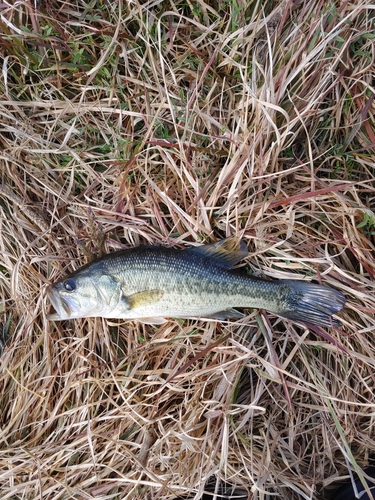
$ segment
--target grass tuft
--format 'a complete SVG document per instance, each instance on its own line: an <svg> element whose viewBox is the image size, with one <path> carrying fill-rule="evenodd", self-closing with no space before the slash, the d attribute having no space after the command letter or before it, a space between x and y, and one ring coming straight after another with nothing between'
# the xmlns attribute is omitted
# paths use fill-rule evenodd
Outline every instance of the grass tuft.
<svg viewBox="0 0 375 500"><path fill-rule="evenodd" d="M375 235L373 42L375 36L372 13L364 2L268 2L218 1L70 2L6 2L1 4L0 161L0 340L4 344L0 361L0 491L2 499L150 499L199 498L206 490L227 496L232 489L253 499L286 498L293 500L326 497L351 470L361 474L374 452L374 315ZM306 329L262 311L249 311L247 318L232 322L170 321L159 327L117 320L85 319L55 324L47 320L46 285L88 261L93 255L143 244L177 246L209 242L231 235L239 235L250 248L249 272L278 279L306 276L342 291L348 298L340 330Z"/></svg>

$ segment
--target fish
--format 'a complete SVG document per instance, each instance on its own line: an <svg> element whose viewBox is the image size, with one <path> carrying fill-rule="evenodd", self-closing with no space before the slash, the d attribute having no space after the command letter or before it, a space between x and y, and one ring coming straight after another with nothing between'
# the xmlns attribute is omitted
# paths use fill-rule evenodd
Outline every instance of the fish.
<svg viewBox="0 0 375 500"><path fill-rule="evenodd" d="M153 324L162 324L168 318L199 318L220 320L245 317L244 313L236 308L260 308L293 321L329 327L340 327L340 321L332 316L344 307L346 300L345 295L333 288L299 280L270 280L254 277L234 267L248 255L246 243L232 236L214 243L180 249L152 246L142 246L110 253L87 264L48 287L47 294L55 311L48 315L48 319L56 321L90 317L137 320Z"/></svg>

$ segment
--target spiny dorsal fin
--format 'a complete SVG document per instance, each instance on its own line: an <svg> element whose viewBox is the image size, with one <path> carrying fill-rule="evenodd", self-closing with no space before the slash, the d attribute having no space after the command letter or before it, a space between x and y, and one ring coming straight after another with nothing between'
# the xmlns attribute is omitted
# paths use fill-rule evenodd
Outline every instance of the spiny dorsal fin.
<svg viewBox="0 0 375 500"><path fill-rule="evenodd" d="M211 244L203 245L199 247L189 248L186 252L198 253L204 256L209 257L217 261L220 266L226 269L231 269L236 264L245 258L248 254L248 250L246 244L235 237L230 237Z"/></svg>

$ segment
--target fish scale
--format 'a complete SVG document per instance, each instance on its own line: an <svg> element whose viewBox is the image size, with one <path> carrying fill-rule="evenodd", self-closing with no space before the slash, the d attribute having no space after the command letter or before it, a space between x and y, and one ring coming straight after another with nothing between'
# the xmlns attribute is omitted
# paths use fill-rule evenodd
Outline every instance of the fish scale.
<svg viewBox="0 0 375 500"><path fill-rule="evenodd" d="M345 296L335 289L299 280L286 280L270 281L252 277L232 270L233 266L242 260L247 254L246 245L233 237L216 243L180 250L161 247L141 247L112 253L86 265L49 287L48 296L57 311L48 318L56 320L101 316L109 318L132 319L158 323L169 317L237 318L244 315L234 308L262 308L289 319L327 326L339 326L338 321L331 316L340 311L345 303Z"/></svg>

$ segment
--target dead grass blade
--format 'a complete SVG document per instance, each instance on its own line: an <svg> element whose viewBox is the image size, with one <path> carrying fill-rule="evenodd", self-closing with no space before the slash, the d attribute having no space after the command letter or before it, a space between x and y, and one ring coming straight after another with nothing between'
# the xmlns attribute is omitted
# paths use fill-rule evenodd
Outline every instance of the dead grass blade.
<svg viewBox="0 0 375 500"><path fill-rule="evenodd" d="M228 496L233 489L249 499L313 499L324 492L326 499L350 469L362 475L374 452L375 295L374 72L374 30L371 6L360 2L219 2L151 2L57 2L1 3L0 44L2 78L0 84L0 298L2 354L0 358L0 493L1 499L149 499L200 498L204 491ZM139 323L89 319L57 324L47 321L46 285L63 274L79 267L94 255L139 244L186 245L212 241L231 235L242 237L252 251L247 263L252 273L275 278L307 277L345 292L348 299L340 330L306 329L269 314L262 317L255 311L237 322L170 321L157 328Z"/></svg>

